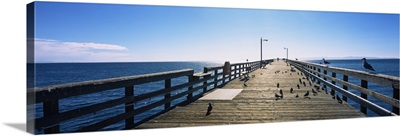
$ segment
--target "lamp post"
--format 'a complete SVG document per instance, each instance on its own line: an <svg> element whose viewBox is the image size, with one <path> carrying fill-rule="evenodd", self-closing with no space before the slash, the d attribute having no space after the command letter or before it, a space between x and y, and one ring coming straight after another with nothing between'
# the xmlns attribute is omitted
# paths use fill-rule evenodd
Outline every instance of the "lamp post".
<svg viewBox="0 0 400 136"><path fill-rule="evenodd" d="M286 63L288 59L288 48L284 47L284 49L285 49L287 54L286 57Z"/></svg>
<svg viewBox="0 0 400 136"><path fill-rule="evenodd" d="M260 67L261 70L262 66L262 61L263 63L262 56L262 42L265 41L269 41L267 39L263 39L261 36L260 41L261 54Z"/></svg>

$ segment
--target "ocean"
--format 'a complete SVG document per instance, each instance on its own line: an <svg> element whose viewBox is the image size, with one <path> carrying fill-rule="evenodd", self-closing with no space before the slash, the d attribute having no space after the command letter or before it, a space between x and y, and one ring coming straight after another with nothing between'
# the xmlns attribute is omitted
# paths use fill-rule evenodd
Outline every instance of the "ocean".
<svg viewBox="0 0 400 136"><path fill-rule="evenodd" d="M206 62L127 62L125 63L39 63L35 65L36 70L35 81L35 86L39 87L83 81L137 75L176 70L180 70L189 68L195 70L195 73L202 72L205 66L223 65L222 63ZM105 101L123 97L124 93L123 87L122 88L100 92L102 93L83 95L76 97L63 99L59 101L60 105L60 112L66 111L86 106ZM83 116L61 123L60 126L61 132L70 132L82 127L88 125L124 112L123 104L112 108L96 112L96 113ZM372 59L367 61L373 66L377 73L395 76L399 77L399 59ZM361 64L362 60L326 60L332 63L328 66L346 68L358 70L364 70ZM155 91L163 88L165 82L161 81L135 86L135 95L143 94L149 91ZM389 96L392 96L392 89L388 87L382 87L376 84L369 83L369 88L376 91ZM142 119L162 110L164 106L160 106L151 110L148 112L135 116L135 123ZM27 107L36 109L36 113L27 113L30 114L35 114L35 118L43 117L43 113L42 104L36 104L35 107ZM107 127L101 130L116 130L124 128L124 120L118 123ZM370 97L368 98L372 101L385 108L390 109L392 107ZM179 78L172 81L172 85L187 82L187 78ZM360 84L360 81L349 77L349 82L356 84ZM143 102L135 104L135 108L141 107L147 104L147 102ZM359 109L359 105L349 99L349 103ZM368 111L368 116L378 116L370 111ZM319 60L313 60L309 62L320 63L321 61ZM175 104L183 100L173 101L171 105ZM155 101L163 98L156 98L147 101ZM38 134L43 133L42 130L37 130ZM176 90L180 92L185 90ZM350 91L358 93L350 89Z"/></svg>

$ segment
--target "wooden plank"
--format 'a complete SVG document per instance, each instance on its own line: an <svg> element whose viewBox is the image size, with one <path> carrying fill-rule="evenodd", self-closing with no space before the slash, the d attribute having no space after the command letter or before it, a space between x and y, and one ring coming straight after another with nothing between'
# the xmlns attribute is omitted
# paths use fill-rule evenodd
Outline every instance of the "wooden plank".
<svg viewBox="0 0 400 136"><path fill-rule="evenodd" d="M44 102L43 105L43 116L45 117L55 115L59 113L59 102L58 100L56 101ZM59 133L60 132L60 128L59 125L55 125L44 129L44 133L47 134Z"/></svg>
<svg viewBox="0 0 400 136"><path fill-rule="evenodd" d="M104 79L98 80L88 81L73 83L58 85L41 88L36 88L29 90L28 96L32 95L36 96L36 103L56 100L69 97L86 94L95 93L101 91L124 87L127 86L135 85L152 82L184 76L191 75L195 72L191 69L186 69L182 70L173 71L148 74L135 76L131 76L115 78ZM28 103L31 104L33 103Z"/></svg>
<svg viewBox="0 0 400 136"><path fill-rule="evenodd" d="M125 97L133 97L134 95L134 86L127 86L129 87L125 87ZM125 128L133 128L134 124L134 117L129 118L125 119ZM133 102L129 102L125 103L125 113L132 112L130 111L134 111L134 107Z"/></svg>

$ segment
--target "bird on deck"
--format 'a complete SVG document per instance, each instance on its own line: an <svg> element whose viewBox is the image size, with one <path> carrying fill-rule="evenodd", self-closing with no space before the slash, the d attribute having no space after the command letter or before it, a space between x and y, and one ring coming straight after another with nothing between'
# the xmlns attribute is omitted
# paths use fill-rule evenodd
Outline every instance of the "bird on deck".
<svg viewBox="0 0 400 136"><path fill-rule="evenodd" d="M295 97L298 98L299 97L297 93Z"/></svg>
<svg viewBox="0 0 400 136"><path fill-rule="evenodd" d="M330 64L330 62L326 61L323 57L322 61L323 59L323 64Z"/></svg>
<svg viewBox="0 0 400 136"><path fill-rule="evenodd" d="M290 91L290 93L293 93L293 88L291 86Z"/></svg>
<svg viewBox="0 0 400 136"><path fill-rule="evenodd" d="M277 88L279 88L279 83L277 83Z"/></svg>
<svg viewBox="0 0 400 136"><path fill-rule="evenodd" d="M282 96L281 96L276 93L275 94L276 101L277 100L280 98L282 98Z"/></svg>
<svg viewBox="0 0 400 136"><path fill-rule="evenodd" d="M300 89L300 85L298 84L297 83L297 88Z"/></svg>
<svg viewBox="0 0 400 136"><path fill-rule="evenodd" d="M210 102L209 104L206 115L207 116L211 114L211 111L213 108Z"/></svg>
<svg viewBox="0 0 400 136"><path fill-rule="evenodd" d="M303 85L306 86L305 80L304 82L303 80Z"/></svg>
<svg viewBox="0 0 400 136"><path fill-rule="evenodd" d="M279 92L281 96L281 98L283 98L283 90L281 88Z"/></svg>
<svg viewBox="0 0 400 136"><path fill-rule="evenodd" d="M363 66L364 68L372 71L375 71L371 65L366 61L366 58L362 58L361 60L363 61ZM366 71L367 71L368 70L366 70Z"/></svg>
<svg viewBox="0 0 400 136"><path fill-rule="evenodd" d="M304 97L308 97L309 93L309 91L307 91L304 95Z"/></svg>
<svg viewBox="0 0 400 136"><path fill-rule="evenodd" d="M314 96L318 95L318 94L312 87L312 90L311 90Z"/></svg>
<svg viewBox="0 0 400 136"><path fill-rule="evenodd" d="M336 100L337 98L338 103L342 104L343 101L342 100L337 94L336 96Z"/></svg>

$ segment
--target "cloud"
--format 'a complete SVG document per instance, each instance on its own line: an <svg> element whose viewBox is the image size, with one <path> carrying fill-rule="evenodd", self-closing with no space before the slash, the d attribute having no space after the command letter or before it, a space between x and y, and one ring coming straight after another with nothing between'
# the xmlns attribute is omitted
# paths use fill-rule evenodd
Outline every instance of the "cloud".
<svg viewBox="0 0 400 136"><path fill-rule="evenodd" d="M48 39L43 39L35 38L34 42L35 48L35 61L38 62L98 62L110 62L110 61L114 62L129 61L134 56L128 52L128 48L118 45L98 43L88 42L65 42L56 40Z"/></svg>

